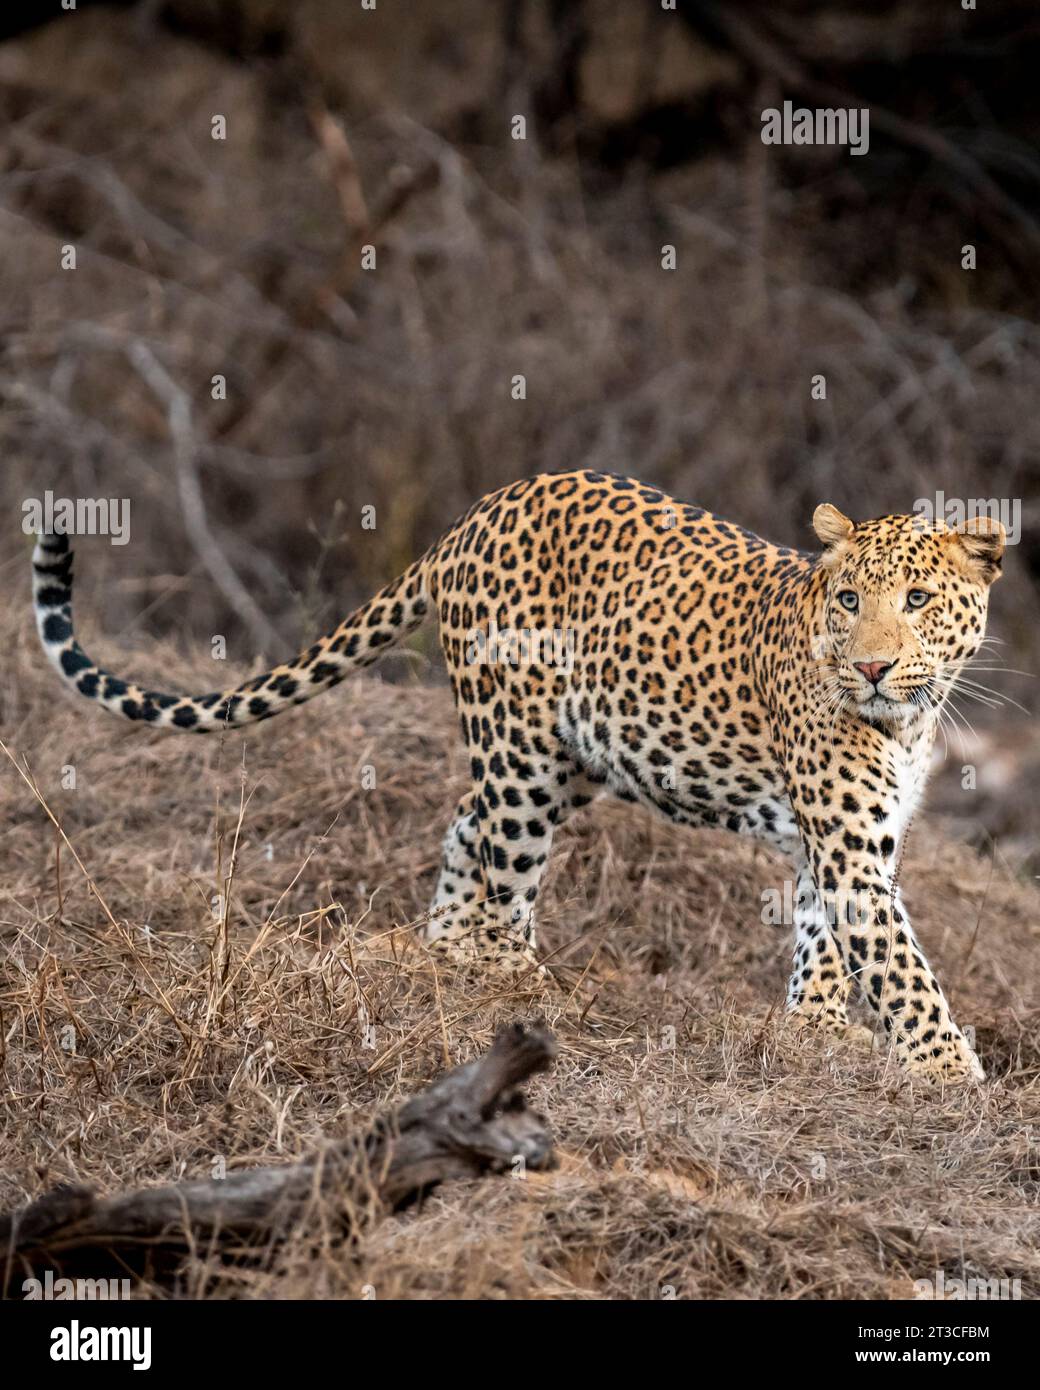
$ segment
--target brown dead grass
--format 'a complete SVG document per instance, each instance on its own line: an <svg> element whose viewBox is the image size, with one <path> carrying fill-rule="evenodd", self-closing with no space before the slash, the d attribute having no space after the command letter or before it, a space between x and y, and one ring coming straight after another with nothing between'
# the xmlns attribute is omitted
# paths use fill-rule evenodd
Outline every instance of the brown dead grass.
<svg viewBox="0 0 1040 1390"><path fill-rule="evenodd" d="M445 1065L484 1049L501 1021L544 1012L561 1041L558 1065L532 1089L555 1129L562 1163L554 1173L456 1184L371 1230L354 1250L301 1231L271 1263L250 1271L222 1271L201 1258L188 1265L183 1290L212 1296L434 1298L906 1298L931 1271L1021 1280L1025 1298L1040 1292L1038 1193L1037 892L919 821L903 881L917 925L993 1078L982 1091L933 1092L906 1084L886 1061L789 1032L779 1015L789 953L785 933L760 924L761 892L788 872L775 855L723 834L681 832L629 809L603 802L559 834L542 913L542 946L554 955L554 980L505 993L431 968L406 925L420 917L432 886L442 828L463 782L452 713L444 691L361 680L242 739L168 739L129 728L60 698L25 623L9 626L3 738L28 765L98 889L94 894L11 762L0 758L0 816L6 830L2 895L2 1205L17 1205L58 1181L87 1182L107 1190L290 1160L421 1086ZM173 668L186 686L215 684L208 657L185 661L168 648L112 664L152 679ZM363 766L376 768L377 788L361 791ZM76 790L61 788L64 766L75 765ZM235 860L225 912L218 899Z"/></svg>

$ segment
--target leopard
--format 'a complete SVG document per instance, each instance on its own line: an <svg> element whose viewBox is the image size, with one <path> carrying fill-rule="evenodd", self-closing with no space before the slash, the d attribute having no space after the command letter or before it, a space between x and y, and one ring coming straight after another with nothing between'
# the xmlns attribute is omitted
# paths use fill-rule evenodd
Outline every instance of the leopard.
<svg viewBox="0 0 1040 1390"><path fill-rule="evenodd" d="M535 908L555 833L573 814L604 794L643 807L679 825L728 830L773 848L793 865L793 961L785 1000L791 1025L885 1049L909 1075L940 1084L983 1081L983 1067L952 1011L914 932L898 884L904 843L929 775L933 748L949 694L984 642L990 586L1001 573L1006 537L1001 522L982 514L955 526L913 512L854 522L828 502L813 511L816 545L804 550L781 546L633 477L585 469L543 473L504 485L479 500L403 573L293 659L223 692L183 696L145 688L97 666L76 640L72 618L72 549L58 529L37 535L32 560L35 615L43 649L64 683L79 695L129 721L165 730L207 734L240 729L302 704L375 661L429 617L436 619L468 766L469 784L452 814L421 939L434 955L462 967L519 976L544 969L536 951ZM848 1006L864 999L870 1026L853 1022Z"/></svg>

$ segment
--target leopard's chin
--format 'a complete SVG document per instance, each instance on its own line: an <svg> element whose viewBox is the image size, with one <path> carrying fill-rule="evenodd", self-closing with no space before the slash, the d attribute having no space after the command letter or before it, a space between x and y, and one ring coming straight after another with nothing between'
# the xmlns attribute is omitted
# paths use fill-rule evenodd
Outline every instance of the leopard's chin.
<svg viewBox="0 0 1040 1390"><path fill-rule="evenodd" d="M878 693L859 701L856 708L860 717L870 723L896 727L903 725L920 713L920 706L913 702Z"/></svg>

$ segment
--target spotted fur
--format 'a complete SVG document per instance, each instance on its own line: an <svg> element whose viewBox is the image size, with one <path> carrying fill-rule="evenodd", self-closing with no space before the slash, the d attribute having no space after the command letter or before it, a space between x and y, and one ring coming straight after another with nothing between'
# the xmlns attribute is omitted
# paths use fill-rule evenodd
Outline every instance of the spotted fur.
<svg viewBox="0 0 1040 1390"><path fill-rule="evenodd" d="M40 635L51 662L74 691L129 719L192 733L237 728L303 702L368 663L436 611L472 780L449 825L426 939L456 958L526 967L534 962L534 905L555 829L601 791L644 805L684 825L721 827L758 838L790 855L796 866L795 953L787 1006L795 1022L851 1034L846 1002L857 984L909 1070L942 1081L983 1076L912 931L896 885L902 841L925 782L937 721L953 680L984 639L989 585L1000 571L1004 529L982 521L954 531L894 515L856 525L827 505L813 516L823 553L787 550L631 478L576 471L521 480L482 499L413 566L296 659L227 692L180 697L140 688L97 667L74 640L71 613L71 556L65 536L40 536L34 556L34 596ZM568 633L574 659L525 661L515 649L503 661L475 660L474 634L506 630Z"/></svg>

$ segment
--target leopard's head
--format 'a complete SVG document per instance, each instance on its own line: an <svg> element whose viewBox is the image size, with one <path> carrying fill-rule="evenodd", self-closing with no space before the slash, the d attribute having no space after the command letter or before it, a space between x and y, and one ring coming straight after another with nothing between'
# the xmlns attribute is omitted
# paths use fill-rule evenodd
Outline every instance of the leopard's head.
<svg viewBox="0 0 1040 1390"><path fill-rule="evenodd" d="M945 701L966 663L977 654L984 639L990 586L1000 573L1005 541L1004 525L983 515L954 528L913 515L890 516L855 524L830 504L822 504L814 512L813 527L825 548L821 561L825 577L824 628L817 655L826 664L834 702L870 721L896 726Z"/></svg>

